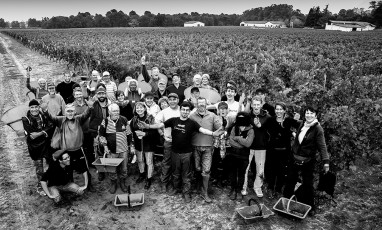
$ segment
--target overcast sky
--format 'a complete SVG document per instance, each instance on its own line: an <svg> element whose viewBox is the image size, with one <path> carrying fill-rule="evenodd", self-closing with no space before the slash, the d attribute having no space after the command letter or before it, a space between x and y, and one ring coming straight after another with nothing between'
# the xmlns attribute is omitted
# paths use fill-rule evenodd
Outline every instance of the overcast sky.
<svg viewBox="0 0 382 230"><path fill-rule="evenodd" d="M272 4L286 4L293 5L293 9L300 9L302 13L307 14L312 6L320 6L321 10L325 5L329 4L329 10L334 13L338 13L340 9L351 9L355 7L368 9L370 0L277 0L180 0L136 0L132 1L128 0L0 0L0 17L8 21L25 21L31 18L41 19L42 17L63 16L77 15L78 12L89 12L94 15L97 13L105 15L107 11L114 9L121 10L127 14L132 10L136 11L140 16L147 10L154 14L161 13L169 14L182 13L190 13L192 12L218 14L222 13L229 14L242 14L244 11L252 8L269 6Z"/></svg>

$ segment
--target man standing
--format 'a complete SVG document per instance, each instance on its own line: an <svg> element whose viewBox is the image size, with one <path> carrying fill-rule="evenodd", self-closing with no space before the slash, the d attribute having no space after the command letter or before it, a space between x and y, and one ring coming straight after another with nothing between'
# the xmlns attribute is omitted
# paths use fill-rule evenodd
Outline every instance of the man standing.
<svg viewBox="0 0 382 230"><path fill-rule="evenodd" d="M107 97L111 102L115 102L116 101L115 94L116 90L117 92L117 87L115 83L112 81L111 80L110 73L108 71L104 71L106 72L103 72L102 83L105 85L106 89L106 93Z"/></svg>
<svg viewBox="0 0 382 230"><path fill-rule="evenodd" d="M213 132L209 130L203 128L198 124L194 121L188 118L191 110L191 105L187 102L183 102L180 107L180 117L174 117L167 120L163 123L153 124L153 125L140 122L141 126L145 128L159 129L165 127L170 127L172 131L171 132L172 141L171 156L173 171L173 181L175 190L179 190L183 187L182 190L186 204L187 203L191 202L190 187L191 189L191 157L193 148L191 142L193 134L198 131L206 135L214 136L218 136L221 134L220 131ZM183 186L181 186L182 181Z"/></svg>
<svg viewBox="0 0 382 230"><path fill-rule="evenodd" d="M144 55L141 59L142 69L142 74L145 81L150 84L152 88L150 92L155 93L158 89L158 84L160 79L159 74L159 68L157 67L153 67L151 71L151 77L149 74L146 67L146 60Z"/></svg>
<svg viewBox="0 0 382 230"><path fill-rule="evenodd" d="M72 96L73 94L73 86L75 83L71 78L71 74L69 73L64 73L64 81L58 84L56 88L57 93L59 93L63 98L66 104L71 103L74 101Z"/></svg>
<svg viewBox="0 0 382 230"><path fill-rule="evenodd" d="M208 203L213 202L208 195L208 185L210 176L210 172L212 159L214 139L213 137L202 133L195 133L192 138L192 144L194 147L194 151L193 153L195 161L195 165L197 176L198 182L202 181L201 197ZM205 129L211 131L215 131L222 127L221 120L217 115L207 110L206 111L207 101L205 98L199 97L197 100L197 110L191 113L190 119L196 122L200 126Z"/></svg>
<svg viewBox="0 0 382 230"><path fill-rule="evenodd" d="M237 113L244 110L242 103L243 102L239 102L235 101L235 97L237 93L237 91L236 87L232 86L229 86L226 90L225 94L227 98L226 102L228 106L228 113L235 114L236 117ZM215 105L217 109L219 103L216 103Z"/></svg>
<svg viewBox="0 0 382 230"><path fill-rule="evenodd" d="M50 164L48 169L42 177L41 181L41 185L47 196L53 200L56 204L60 202L62 198L61 199L60 191L72 192L78 195L82 195L87 186L81 187L73 182L73 169L70 167L71 163L69 154L63 151L64 150L60 150L55 152L54 157L59 161L54 161ZM86 172L83 173L86 175Z"/></svg>
<svg viewBox="0 0 382 230"><path fill-rule="evenodd" d="M114 158L122 158L126 161L128 152L130 152L130 148L131 142L132 137L130 127L127 118L120 116L120 110L118 105L114 103L108 106L109 116L105 119L102 122L99 129L100 142L103 144L105 151L109 157ZM111 184L109 191L112 195L116 192L117 188L117 180L119 176L120 189L124 192L128 191L126 184L127 172L127 166L126 162L122 162L117 168L117 173L109 173Z"/></svg>
<svg viewBox="0 0 382 230"><path fill-rule="evenodd" d="M97 100L95 101L93 106L93 110L90 116L89 125L89 131L93 139L93 144L95 156L97 158L99 157L100 149L98 143L98 130L100 125L103 120L109 116L108 109L107 107L110 103L106 96L106 87L101 83L96 86L96 96ZM105 173L103 172L98 172L98 180L101 181L105 178Z"/></svg>
<svg viewBox="0 0 382 230"><path fill-rule="evenodd" d="M44 103L48 104L48 112L53 116L61 115L64 113L66 104L62 96L58 94L56 94L56 88L54 82L50 80L47 84L47 87L49 94L46 95L42 97L42 103Z"/></svg>
<svg viewBox="0 0 382 230"><path fill-rule="evenodd" d="M167 87L167 91L170 93L174 93L178 95L179 99L179 105L184 101L185 97L184 92L186 89L186 87L182 85L181 86L181 81L180 76L179 76L175 74L172 78L172 82L173 84Z"/></svg>
<svg viewBox="0 0 382 230"><path fill-rule="evenodd" d="M154 91L154 100L157 104L159 100L159 99L165 96L168 96L169 93L166 88L167 83L166 80L162 79L161 78L158 82L158 89L155 93Z"/></svg>
<svg viewBox="0 0 382 230"><path fill-rule="evenodd" d="M171 177L171 154L172 142L171 127L168 127L164 129L164 153L162 162L161 189L162 191L165 190L167 191L170 183ZM179 117L180 115L180 109L178 105L179 98L177 94L173 93L169 94L169 105L171 106L159 112L155 118L156 123L163 123L167 120L174 117Z"/></svg>
<svg viewBox="0 0 382 230"><path fill-rule="evenodd" d="M44 172L43 163L43 158L46 158L49 163L49 157L50 143L49 132L50 134L53 128L52 122L51 124L44 114L40 112L40 107L38 101L33 98L29 103L29 110L26 116L22 118L23 125L27 138L26 138L29 154L33 161L36 170L36 174L38 181L37 188L37 192L41 195L45 195L45 194L40 184L41 179Z"/></svg>

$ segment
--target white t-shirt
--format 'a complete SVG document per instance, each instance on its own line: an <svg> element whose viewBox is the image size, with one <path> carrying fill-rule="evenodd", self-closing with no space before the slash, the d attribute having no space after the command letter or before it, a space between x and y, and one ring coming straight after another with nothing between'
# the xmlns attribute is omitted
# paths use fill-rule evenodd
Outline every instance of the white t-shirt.
<svg viewBox="0 0 382 230"><path fill-rule="evenodd" d="M159 112L155 117L155 122L158 123L163 123L167 120L174 117L180 117L180 108L178 105L177 108L175 110L170 107L167 108ZM170 127L164 129L164 137L166 141L171 142L172 142L171 129Z"/></svg>
<svg viewBox="0 0 382 230"><path fill-rule="evenodd" d="M228 107L228 113L230 113L234 116L236 116L239 111L240 105L240 103L236 101L231 102L231 103L227 101L224 101L227 103ZM220 102L219 102L215 104L216 109L218 109L218 106ZM244 107L245 106L241 105L241 111L244 111Z"/></svg>

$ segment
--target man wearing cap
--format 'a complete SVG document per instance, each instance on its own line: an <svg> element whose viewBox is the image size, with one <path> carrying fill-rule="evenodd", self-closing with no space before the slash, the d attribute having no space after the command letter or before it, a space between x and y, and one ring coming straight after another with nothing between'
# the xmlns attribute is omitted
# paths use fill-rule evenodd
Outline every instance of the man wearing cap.
<svg viewBox="0 0 382 230"><path fill-rule="evenodd" d="M182 85L181 84L181 80L179 75L175 74L172 77L172 83L174 83L166 88L166 89L168 92L168 94L172 93L176 93L179 97L179 105L183 102L185 98L184 91L188 88Z"/></svg>
<svg viewBox="0 0 382 230"><path fill-rule="evenodd" d="M62 150L58 150L54 155L57 161L52 162L49 166L48 170L43 174L41 181L41 185L47 196L51 199L57 204L62 200L60 193L60 191L71 192L81 196L86 188L86 186L81 187L73 182L73 170L71 166L71 160L69 154ZM87 174L84 172L84 176Z"/></svg>
<svg viewBox="0 0 382 230"><path fill-rule="evenodd" d="M50 149L50 141L49 134L51 134L53 129L53 125L41 111L40 113L40 106L37 100L33 99L29 103L29 110L25 117L22 117L23 126L25 131L27 144L30 157L34 161L34 165L36 170L36 174L38 181L37 187L37 191L40 195L44 195L43 190L40 184L40 181L44 172L43 163L43 158L46 158L48 163L50 161L49 153Z"/></svg>
<svg viewBox="0 0 382 230"><path fill-rule="evenodd" d="M151 85L151 88L152 86L151 92L155 93L158 89L158 84L160 79L159 72L159 68L155 66L152 68L151 73L151 77L149 74L146 68L146 62L145 57L144 55L141 59L142 69L142 75L145 81Z"/></svg>
<svg viewBox="0 0 382 230"><path fill-rule="evenodd" d="M56 88L57 93L61 95L63 98L66 104L71 103L74 101L74 98L72 97L73 93L73 85L76 84L73 80L72 82L72 77L70 73L65 73L63 74L64 78L63 82L59 83Z"/></svg>
<svg viewBox="0 0 382 230"><path fill-rule="evenodd" d="M57 94L56 93L56 88L54 82L51 80L47 82L47 87L49 94L46 95L42 97L41 101L44 103L48 104L48 112L53 116L61 115L64 114L65 108L66 103L65 102L61 95Z"/></svg>
<svg viewBox="0 0 382 230"><path fill-rule="evenodd" d="M93 106L93 110L90 116L89 123L89 132L93 138L93 142L95 157L98 158L101 150L99 147L98 143L98 133L99 125L100 127L102 121L109 116L109 114L107 106L110 105L110 102L106 96L106 88L104 84L100 83L96 86L96 93L95 98L98 99L94 102ZM101 172L98 172L98 178L101 182L105 177L105 173Z"/></svg>
<svg viewBox="0 0 382 230"><path fill-rule="evenodd" d="M153 93L154 97L154 100L157 104L159 100L159 99L165 96L168 96L169 92L166 88L167 83L166 80L162 79L161 78L158 82L158 89Z"/></svg>
<svg viewBox="0 0 382 230"><path fill-rule="evenodd" d="M26 87L35 95L35 97L36 99L41 100L43 96L47 95L49 93L47 89L46 80L47 79L42 78L38 79L38 87L36 88L32 87L30 83L30 73L28 70L27 75Z"/></svg>
<svg viewBox="0 0 382 230"><path fill-rule="evenodd" d="M144 97L145 103L145 105L147 109L148 114L151 114L154 118L161 110L159 106L154 100L154 96L152 92L147 92Z"/></svg>
<svg viewBox="0 0 382 230"><path fill-rule="evenodd" d="M171 152L172 144L171 127L166 127L164 130L164 153L162 163L161 186L161 190L164 191L165 189L167 192L171 181ZM180 116L180 109L178 105L179 98L177 94L171 92L168 96L169 103L169 107L159 112L155 119L155 123L162 123L171 118Z"/></svg>
<svg viewBox="0 0 382 230"><path fill-rule="evenodd" d="M195 163L197 182L202 184L201 191L201 195L207 203L213 202L208 195L208 186L210 174L212 159L214 139L213 137L202 133L195 133L192 137L192 144L194 148L193 153ZM197 100L196 111L190 113L190 119L198 123L200 127L210 131L215 131L222 127L221 119L218 116L211 112L206 109L207 105L207 100L200 96Z"/></svg>
<svg viewBox="0 0 382 230"><path fill-rule="evenodd" d="M87 89L88 95L89 97L93 97L96 93L96 87L101 80L101 78L99 72L97 70L93 70L92 72L91 79L87 84Z"/></svg>
<svg viewBox="0 0 382 230"><path fill-rule="evenodd" d="M102 82L106 87L106 91L107 97L111 102L115 102L116 100L115 95L116 90L117 92L117 87L115 83L112 81L111 80L110 73L108 71L104 71L102 77Z"/></svg>
<svg viewBox="0 0 382 230"><path fill-rule="evenodd" d="M47 111L47 106L45 103L41 104L41 108L46 116L50 119L55 126L61 128L60 149L64 150L68 153L71 158L71 164L73 167L73 169L79 173L84 175L85 184L85 188L91 185L91 177L88 168L86 157L82 148L84 136L82 129L82 125L86 122L90 115L93 108L93 103L90 99L87 103L89 107L85 112L80 115L75 115L75 108L73 104L66 105L65 110L65 116L54 116L50 115Z"/></svg>

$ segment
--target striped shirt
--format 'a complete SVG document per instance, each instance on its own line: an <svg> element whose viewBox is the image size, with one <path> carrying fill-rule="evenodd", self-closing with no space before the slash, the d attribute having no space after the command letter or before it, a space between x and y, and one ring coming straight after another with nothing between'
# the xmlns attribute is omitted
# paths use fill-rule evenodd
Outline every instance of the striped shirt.
<svg viewBox="0 0 382 230"><path fill-rule="evenodd" d="M102 82L105 84L106 88L106 93L107 97L111 102L115 102L116 101L115 94L116 90L117 92L117 87L115 83L111 81L108 83Z"/></svg>
<svg viewBox="0 0 382 230"><path fill-rule="evenodd" d="M131 130L126 117L120 116L118 120L114 121L109 118L111 117L108 117L102 121L99 130L99 134L101 143L106 144L109 149L112 153L120 153L128 151L128 136L131 135Z"/></svg>

